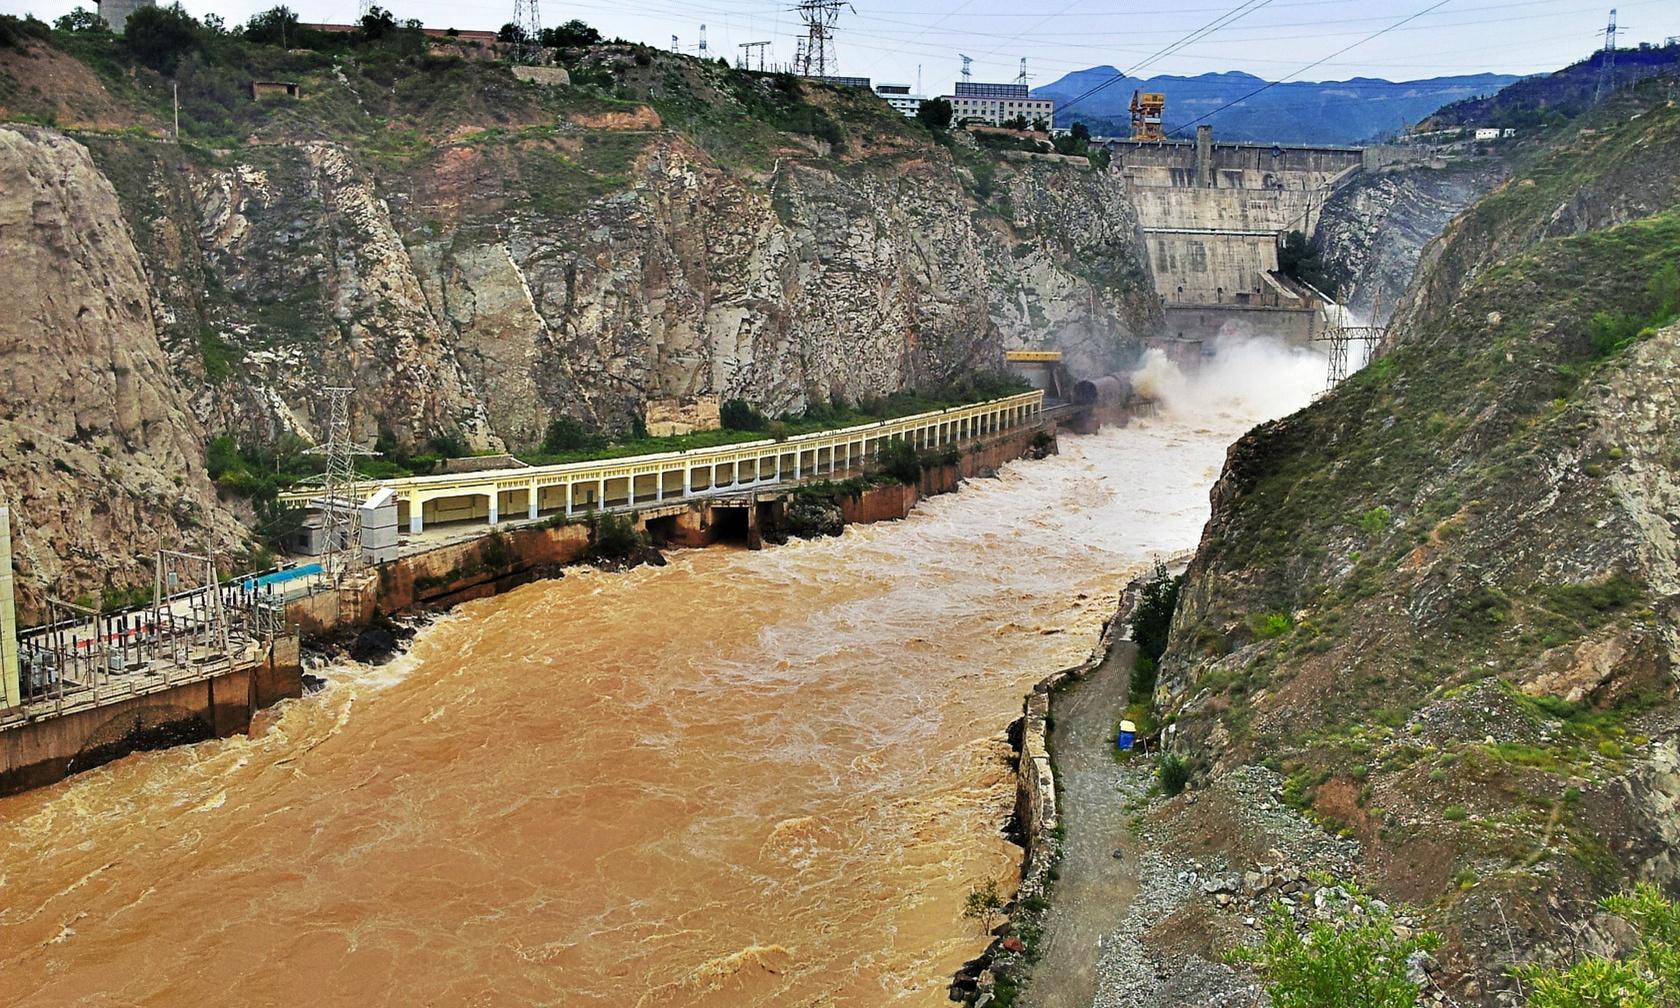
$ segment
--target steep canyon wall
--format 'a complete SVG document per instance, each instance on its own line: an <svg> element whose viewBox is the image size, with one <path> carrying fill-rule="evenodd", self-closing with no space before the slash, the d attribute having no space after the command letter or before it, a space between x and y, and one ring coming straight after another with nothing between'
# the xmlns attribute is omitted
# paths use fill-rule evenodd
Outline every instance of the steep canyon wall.
<svg viewBox="0 0 1680 1008"><path fill-rule="evenodd" d="M667 126L652 106L621 103L611 113L569 110L584 100L513 80L504 67L473 66L474 86L504 88L509 127L469 114L430 126L434 139L390 141L395 122L356 132L328 117L327 103L376 100L322 75L318 110L281 108L241 146L213 149L137 136L0 125L0 172L7 176L6 279L23 309L8 316L6 359L14 381L30 375L42 393L16 388L12 410L56 410L64 395L117 403L119 416L82 422L17 454L64 478L6 475L3 490L26 506L16 509L25 605L61 573L75 589L139 582L153 531L191 540L206 523L226 545L241 536L204 472L203 442L220 433L256 445L316 437L321 387L352 385L355 434L408 451L443 436L472 449L530 449L556 415L609 431L629 430L650 398L710 393L753 401L771 414L943 382L1001 366L1006 347L1048 345L1063 350L1074 371L1109 372L1129 359L1160 320L1132 206L1118 177L1047 158L1002 162L902 122L864 122L844 149L778 133L758 165L719 160L720 145L691 126ZM52 53L0 54L0 68L19 78ZM90 488L118 518L82 517ZM53 336L51 361L32 356L32 334ZM62 374L89 376L62 389Z"/></svg>

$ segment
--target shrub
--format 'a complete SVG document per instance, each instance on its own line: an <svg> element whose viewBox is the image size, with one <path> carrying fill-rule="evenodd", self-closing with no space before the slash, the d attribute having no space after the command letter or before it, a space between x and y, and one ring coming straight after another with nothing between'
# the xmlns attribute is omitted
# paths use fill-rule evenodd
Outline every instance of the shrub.
<svg viewBox="0 0 1680 1008"><path fill-rule="evenodd" d="M505 536L500 531L493 531L483 539L479 551L479 560L489 567L504 567L514 562L515 555Z"/></svg>
<svg viewBox="0 0 1680 1008"><path fill-rule="evenodd" d="M552 418L545 431L542 446L543 453L550 454L579 450L599 450L606 447L606 438L600 434L590 430L575 418L563 415Z"/></svg>
<svg viewBox="0 0 1680 1008"><path fill-rule="evenodd" d="M1185 760L1176 753L1167 753L1161 760L1157 773L1162 792L1169 797L1177 796L1183 792L1189 781L1190 769Z"/></svg>
<svg viewBox="0 0 1680 1008"><path fill-rule="evenodd" d="M1388 527L1391 521L1391 512L1386 507L1378 506L1369 509L1362 513L1359 519L1359 527L1370 536L1380 533Z"/></svg>
<svg viewBox="0 0 1680 1008"><path fill-rule="evenodd" d="M1409 960L1414 953L1432 951L1440 945L1440 935L1425 930L1404 938L1396 937L1394 913L1369 899L1354 886L1344 883L1340 887L1349 894L1331 921L1314 921L1303 936L1291 915L1281 904L1274 903L1265 925L1264 936L1259 946L1235 949L1228 958L1252 965L1265 981L1274 1008L1414 1008L1420 988L1408 978Z"/></svg>
<svg viewBox="0 0 1680 1008"><path fill-rule="evenodd" d="M639 552L645 547L645 537L636 528L632 516L609 513L589 516L590 555L597 559L624 559Z"/></svg>
<svg viewBox="0 0 1680 1008"><path fill-rule="evenodd" d="M753 431L762 431L767 429L769 422L763 414L743 399L736 398L725 401L720 407L720 419L723 427L730 430Z"/></svg>
<svg viewBox="0 0 1680 1008"><path fill-rule="evenodd" d="M1266 640L1280 638L1290 633L1294 626L1292 617L1288 613L1280 612L1267 612L1251 617L1249 621L1250 628L1257 639Z"/></svg>
<svg viewBox="0 0 1680 1008"><path fill-rule="evenodd" d="M9 48L21 48L31 40L45 40L49 35L49 30L46 24L28 15L22 18L10 15L0 14L0 49Z"/></svg>
<svg viewBox="0 0 1680 1008"><path fill-rule="evenodd" d="M877 460L880 469L884 474L901 483L914 484L919 480L921 473L921 464L915 449L907 440L897 439L889 441L879 449Z"/></svg>
<svg viewBox="0 0 1680 1008"><path fill-rule="evenodd" d="M1602 1008L1612 1006L1666 1008L1680 1003L1680 908L1649 883L1641 883L1632 893L1611 897L1602 902L1605 909L1632 924L1640 939L1632 953L1620 958L1588 957L1564 969L1533 964L1517 967L1513 972L1531 985L1527 1001L1529 1008Z"/></svg>

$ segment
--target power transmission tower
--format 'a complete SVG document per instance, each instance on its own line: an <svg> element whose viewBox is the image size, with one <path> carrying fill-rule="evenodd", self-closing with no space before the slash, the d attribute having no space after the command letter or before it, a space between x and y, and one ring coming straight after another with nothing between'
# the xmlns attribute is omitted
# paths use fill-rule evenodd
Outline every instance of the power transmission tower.
<svg viewBox="0 0 1680 1008"><path fill-rule="evenodd" d="M1331 328L1326 335L1318 340L1329 343L1326 388L1327 392L1333 389L1347 378L1349 371L1349 353L1351 342L1358 341L1374 344L1386 337L1387 326L1379 324L1382 310L1382 299L1380 289L1374 298L1370 323L1365 325L1347 325L1346 308L1341 308L1340 324Z"/></svg>
<svg viewBox="0 0 1680 1008"><path fill-rule="evenodd" d="M701 59L708 59L709 53L706 32L706 26L703 22L699 27L699 36L697 52Z"/></svg>
<svg viewBox="0 0 1680 1008"><path fill-rule="evenodd" d="M513 24L516 30L514 57L518 62L534 62L541 47L540 35L542 30L539 6L539 0L515 0L514 7Z"/></svg>
<svg viewBox="0 0 1680 1008"><path fill-rule="evenodd" d="M670 46L670 51L675 52L680 52L679 39L677 35L674 34L670 36L671 43Z"/></svg>
<svg viewBox="0 0 1680 1008"><path fill-rule="evenodd" d="M329 387L323 390L327 396L326 444L309 449L308 453L326 456L325 472L317 479L322 488L321 503L323 538L323 569L331 581L340 581L345 574L361 567L361 497L355 463L356 457L376 454L352 444L349 416L349 399L353 389L346 387Z"/></svg>
<svg viewBox="0 0 1680 1008"><path fill-rule="evenodd" d="M1027 70L1027 60L1024 56L1020 61L1019 71L1014 83L1025 86L1028 83L1029 77Z"/></svg>
<svg viewBox="0 0 1680 1008"><path fill-rule="evenodd" d="M972 79L972 74L971 69L972 59L969 55L958 53L961 60L961 69L960 73L961 81L965 84L970 83Z"/></svg>
<svg viewBox="0 0 1680 1008"><path fill-rule="evenodd" d="M833 32L841 9L852 7L846 0L800 0L792 10L798 14L806 29L806 34L799 54L796 58L796 68L801 76L821 78L833 75L839 69L833 43Z"/></svg>
<svg viewBox="0 0 1680 1008"><path fill-rule="evenodd" d="M1609 13L1609 20L1604 33L1605 39L1595 100L1602 99L1613 87L1615 60L1616 60L1617 10L1612 8Z"/></svg>

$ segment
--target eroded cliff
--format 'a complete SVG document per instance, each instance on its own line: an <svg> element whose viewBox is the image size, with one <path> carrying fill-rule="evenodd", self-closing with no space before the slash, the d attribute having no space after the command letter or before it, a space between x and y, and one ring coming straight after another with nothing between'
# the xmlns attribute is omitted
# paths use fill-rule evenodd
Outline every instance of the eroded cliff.
<svg viewBox="0 0 1680 1008"><path fill-rule="evenodd" d="M154 303L116 194L81 146L49 130L0 128L0 289L6 290L6 309L0 312L0 444L7 460L2 491L20 520L13 532L16 569L26 611L37 608L49 591L71 600L104 585L126 586L144 579L143 557L161 546L224 546L237 534L218 508L203 460L203 428L195 417L179 375L157 337Z"/></svg>

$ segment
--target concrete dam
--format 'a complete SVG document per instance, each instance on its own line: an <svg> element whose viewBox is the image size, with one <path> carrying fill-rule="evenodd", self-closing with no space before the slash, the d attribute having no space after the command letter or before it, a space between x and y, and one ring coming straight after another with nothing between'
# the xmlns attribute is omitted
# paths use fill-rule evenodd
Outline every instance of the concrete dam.
<svg viewBox="0 0 1680 1008"><path fill-rule="evenodd" d="M1228 143L1214 143L1211 127L1202 125L1194 141L1150 140L1113 140L1105 142L1137 208L1142 236L1164 312L1169 355L1184 361L1199 356L1202 345L1225 333L1268 335L1300 346L1325 337L1328 301L1323 294L1282 274L1278 256L1280 241L1293 230L1312 235L1327 197L1357 174L1394 162L1396 149Z"/></svg>

